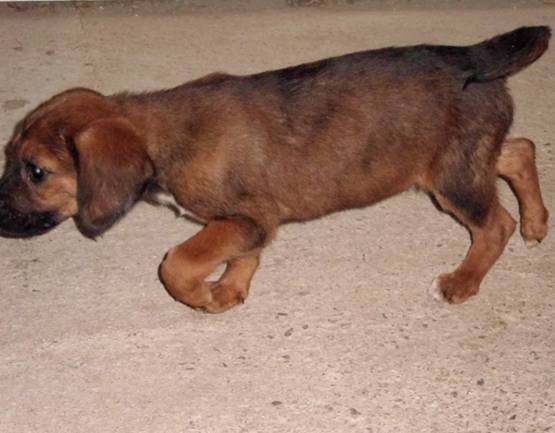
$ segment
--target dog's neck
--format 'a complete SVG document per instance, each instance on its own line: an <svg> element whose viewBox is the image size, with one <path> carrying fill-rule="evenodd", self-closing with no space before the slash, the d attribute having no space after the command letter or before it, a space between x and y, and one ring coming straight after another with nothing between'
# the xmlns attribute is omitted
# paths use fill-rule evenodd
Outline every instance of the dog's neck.
<svg viewBox="0 0 555 433"><path fill-rule="evenodd" d="M187 95L187 105L183 106L183 99L172 96L167 90L149 93L133 94L118 94L111 97L119 106L122 113L133 125L137 133L141 138L151 159L156 167L165 166L170 163L167 156L173 152L167 147L172 147L181 154L187 153L192 140L191 133L193 129L192 125L195 117L194 112L195 103L193 94ZM168 122L174 125L170 131L167 126ZM183 89L184 94L188 89Z"/></svg>

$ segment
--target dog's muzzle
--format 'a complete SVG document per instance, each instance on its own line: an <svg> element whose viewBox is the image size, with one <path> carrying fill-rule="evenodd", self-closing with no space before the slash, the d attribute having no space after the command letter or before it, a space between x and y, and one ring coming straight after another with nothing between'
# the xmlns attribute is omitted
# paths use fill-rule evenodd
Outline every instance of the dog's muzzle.
<svg viewBox="0 0 555 433"><path fill-rule="evenodd" d="M24 213L17 210L10 206L6 198L0 195L0 236L7 237L19 237L19 238L36 236L45 233L55 227L58 223L56 216L53 212L36 212Z"/></svg>

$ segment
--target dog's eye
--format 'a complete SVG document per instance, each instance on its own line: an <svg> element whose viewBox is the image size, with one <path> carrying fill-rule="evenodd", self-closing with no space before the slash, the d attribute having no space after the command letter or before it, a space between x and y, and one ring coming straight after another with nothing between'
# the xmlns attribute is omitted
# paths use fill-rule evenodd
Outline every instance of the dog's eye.
<svg viewBox="0 0 555 433"><path fill-rule="evenodd" d="M42 181L46 175L46 171L32 163L26 163L26 170L30 180L34 183L38 183Z"/></svg>

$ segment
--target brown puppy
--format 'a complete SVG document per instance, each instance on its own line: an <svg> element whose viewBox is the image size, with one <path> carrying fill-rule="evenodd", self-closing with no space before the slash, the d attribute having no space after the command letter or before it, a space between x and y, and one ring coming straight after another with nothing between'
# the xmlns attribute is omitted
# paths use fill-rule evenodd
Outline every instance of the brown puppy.
<svg viewBox="0 0 555 433"><path fill-rule="evenodd" d="M551 30L546 27L521 28L470 47L420 46L365 51L284 69L247 76L214 74L169 90L148 93L105 96L91 90L75 89L59 94L37 108L19 125L6 149L7 165L0 183L0 235L24 237L41 234L71 216L87 237L99 236L117 222L140 198L171 202L207 224L197 235L169 251L160 267L160 276L171 296L185 304L212 312L224 311L245 299L263 247L269 243L281 223L313 219L341 209L365 206L415 186L431 194L442 209L454 215L471 233L472 245L462 264L451 273L439 276L432 288L435 295L451 302L462 302L478 292L480 282L495 262L515 228L515 221L498 202L495 184L497 175L508 179L520 203L521 233L526 241L540 242L547 233L547 213L541 198L534 158L534 144L526 139L506 139L514 109L504 79L539 58L547 48ZM221 262L228 266L218 282L204 281Z"/></svg>

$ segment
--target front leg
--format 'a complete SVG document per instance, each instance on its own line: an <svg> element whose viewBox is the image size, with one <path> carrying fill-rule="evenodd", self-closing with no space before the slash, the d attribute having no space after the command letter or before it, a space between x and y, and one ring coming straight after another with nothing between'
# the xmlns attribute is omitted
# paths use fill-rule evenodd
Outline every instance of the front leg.
<svg viewBox="0 0 555 433"><path fill-rule="evenodd" d="M173 298L191 307L214 313L224 311L243 301L247 295L251 279L258 265L258 254L268 237L267 230L250 218L244 216L210 221L198 234L183 243L169 250L160 267L160 277L167 290ZM227 262L226 270L218 282L206 282L205 280L219 264Z"/></svg>

